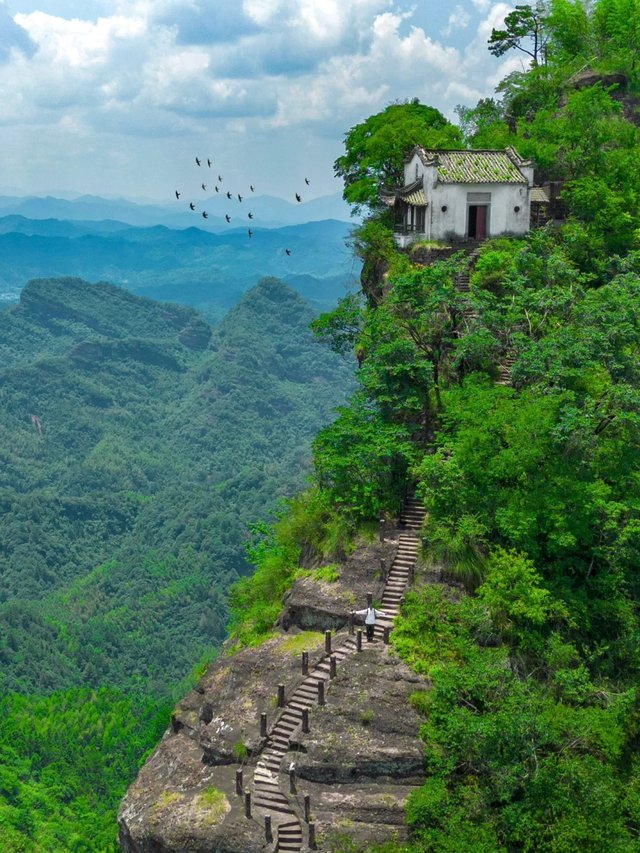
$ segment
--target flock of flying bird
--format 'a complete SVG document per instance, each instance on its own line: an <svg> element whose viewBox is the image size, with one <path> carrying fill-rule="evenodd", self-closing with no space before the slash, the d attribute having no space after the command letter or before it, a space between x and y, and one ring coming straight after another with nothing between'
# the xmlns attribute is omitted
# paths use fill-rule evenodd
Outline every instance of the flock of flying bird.
<svg viewBox="0 0 640 853"><path fill-rule="evenodd" d="M215 192L220 194L220 189L219 185L223 182L222 176L218 174L218 183L214 185ZM189 210L196 212L196 205L193 201L189 201ZM202 167L203 160L196 156L195 160L197 167ZM295 196L296 202L301 203L302 199L301 193L295 192ZM240 193L236 193L239 204L243 202L244 198ZM233 200L233 195L230 191L226 191L226 196L228 200ZM209 215L206 210L202 210L201 214L204 219L207 219ZM175 196L178 201L182 194L179 190L175 190ZM209 169L213 165L211 159L207 158L206 163ZM253 231L250 227L247 232L249 238L253 238ZM248 219L253 221L254 215L250 210L248 213ZM231 216L227 213L225 217L227 223L231 223ZM206 192L207 187L204 181L201 184L202 190ZM289 248L285 248L286 255L290 256L292 253ZM309 179L305 177L304 181L307 186L311 185ZM249 188L251 193L255 192L254 186L250 184Z"/></svg>

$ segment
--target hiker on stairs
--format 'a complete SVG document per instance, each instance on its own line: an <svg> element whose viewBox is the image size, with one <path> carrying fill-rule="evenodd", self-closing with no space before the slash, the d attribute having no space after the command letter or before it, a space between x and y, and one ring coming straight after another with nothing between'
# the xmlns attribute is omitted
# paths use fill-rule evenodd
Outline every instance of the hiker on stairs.
<svg viewBox="0 0 640 853"><path fill-rule="evenodd" d="M354 616L363 617L365 618L366 636L367 642L372 642L374 635L374 631L376 619L379 617L386 617L387 615L384 611L378 610L372 606L358 611L354 611Z"/></svg>

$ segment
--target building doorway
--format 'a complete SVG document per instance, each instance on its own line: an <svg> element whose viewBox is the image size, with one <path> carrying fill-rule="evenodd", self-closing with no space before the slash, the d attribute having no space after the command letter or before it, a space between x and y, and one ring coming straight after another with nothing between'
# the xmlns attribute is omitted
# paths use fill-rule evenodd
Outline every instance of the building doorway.
<svg viewBox="0 0 640 853"><path fill-rule="evenodd" d="M470 239L479 240L485 240L488 234L488 223L489 205L478 205L472 204L468 206L468 226L467 235Z"/></svg>

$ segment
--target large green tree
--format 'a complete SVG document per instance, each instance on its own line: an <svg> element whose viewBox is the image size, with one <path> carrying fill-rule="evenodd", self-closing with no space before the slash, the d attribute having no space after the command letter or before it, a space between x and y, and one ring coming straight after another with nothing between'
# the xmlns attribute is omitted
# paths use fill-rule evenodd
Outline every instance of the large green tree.
<svg viewBox="0 0 640 853"><path fill-rule="evenodd" d="M395 103L351 128L345 136L346 153L336 160L334 166L335 174L344 180L344 199L353 205L356 214L365 210L374 211L380 207L379 187L402 184L404 159L416 144L426 148L450 148L462 147L462 138L459 129L453 125L435 108L422 104L416 99L404 103Z"/></svg>
<svg viewBox="0 0 640 853"><path fill-rule="evenodd" d="M548 34L546 25L548 13L545 4L539 2L535 7L528 5L518 5L505 17L503 29L493 29L488 43L490 52L498 57L512 49L516 49L530 56L534 66L539 64L540 60L544 59Z"/></svg>

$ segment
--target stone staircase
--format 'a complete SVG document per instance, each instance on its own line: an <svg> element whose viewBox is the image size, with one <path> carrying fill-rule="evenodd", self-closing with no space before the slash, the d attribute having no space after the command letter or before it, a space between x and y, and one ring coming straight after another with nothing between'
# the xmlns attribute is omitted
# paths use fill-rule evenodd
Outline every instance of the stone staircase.
<svg viewBox="0 0 640 853"><path fill-rule="evenodd" d="M511 385L511 372L516 360L516 356L511 353L507 353L498 365L499 377L496 381L499 384L507 386Z"/></svg>
<svg viewBox="0 0 640 853"><path fill-rule="evenodd" d="M257 762L253 777L253 817L265 823L265 849L294 853L317 849L315 838L315 826L310 819L308 799L303 808L298 799L295 778L286 761L293 739L308 721L308 714L330 687L334 666L339 667L350 656L358 652L358 645L363 639L343 631L335 635L333 647L305 677L288 698L277 721L268 734L268 743ZM389 569L379 609L384 610L385 616L378 619L374 633L374 643L384 639L399 612L407 587L411 582L420 544L415 532L421 527L425 516L425 508L412 497L405 502L400 520L403 531L398 534L398 548L392 564ZM281 787L281 780L287 785L288 795Z"/></svg>
<svg viewBox="0 0 640 853"><path fill-rule="evenodd" d="M456 276L455 282L456 290L462 294L468 294L470 291L470 278L480 253L480 247L474 249L468 254L466 267Z"/></svg>

